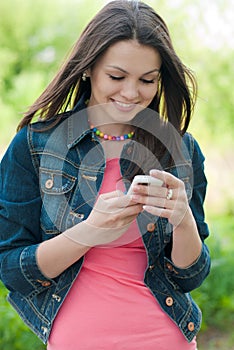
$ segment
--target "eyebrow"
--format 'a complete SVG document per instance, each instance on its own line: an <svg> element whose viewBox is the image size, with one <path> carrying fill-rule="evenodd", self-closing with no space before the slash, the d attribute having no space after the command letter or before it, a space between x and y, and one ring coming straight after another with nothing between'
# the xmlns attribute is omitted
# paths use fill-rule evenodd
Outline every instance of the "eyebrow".
<svg viewBox="0 0 234 350"><path fill-rule="evenodd" d="M128 74L130 73L126 71L120 67L112 65L108 65L107 67L113 68L119 70L124 73L127 74ZM156 72L160 72L160 69L156 68L152 70L142 74L142 76L150 74Z"/></svg>

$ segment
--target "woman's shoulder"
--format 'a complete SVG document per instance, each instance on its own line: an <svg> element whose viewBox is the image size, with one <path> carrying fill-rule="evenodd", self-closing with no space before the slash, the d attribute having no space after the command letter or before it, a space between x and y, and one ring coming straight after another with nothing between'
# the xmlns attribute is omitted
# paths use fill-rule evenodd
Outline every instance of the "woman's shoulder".
<svg viewBox="0 0 234 350"><path fill-rule="evenodd" d="M4 156L8 154L15 154L19 156L24 154L27 153L28 146L27 137L27 127L28 126L24 127L14 135L10 143L9 144Z"/></svg>
<svg viewBox="0 0 234 350"><path fill-rule="evenodd" d="M54 131L64 120L68 118L71 113L67 112L58 116L56 116L50 120L46 121L47 120L39 120L30 124L25 126L21 129L14 135L7 148L3 155L2 160L7 159L10 163L11 159L17 159L19 162L22 158L25 162L27 158L31 158L31 155L36 146L41 147L45 146L46 142L48 141L49 137Z"/></svg>
<svg viewBox="0 0 234 350"><path fill-rule="evenodd" d="M187 147L191 155L192 154L193 154L194 149L194 145L195 139L191 133L190 132L186 132L183 136L183 138L182 138L184 143Z"/></svg>
<svg viewBox="0 0 234 350"><path fill-rule="evenodd" d="M31 123L27 126L30 131L33 132L53 132L63 121L67 120L69 116L73 113L72 111L68 111L68 112L63 113L55 115L55 116L49 119L45 119L39 118L35 121Z"/></svg>
<svg viewBox="0 0 234 350"><path fill-rule="evenodd" d="M190 132L186 132L183 136L183 141L187 148L190 155L190 158L194 161L192 162L196 162L198 161L203 162L205 159L204 155L197 140L196 139Z"/></svg>
<svg viewBox="0 0 234 350"><path fill-rule="evenodd" d="M28 130L27 126L26 126L21 129L21 130L17 132L11 141L3 156L1 160L0 166L2 169L6 169L9 173L15 171L16 167L20 168L23 172L23 169L29 169L33 174L34 170L34 169L32 165L32 160L28 139Z"/></svg>

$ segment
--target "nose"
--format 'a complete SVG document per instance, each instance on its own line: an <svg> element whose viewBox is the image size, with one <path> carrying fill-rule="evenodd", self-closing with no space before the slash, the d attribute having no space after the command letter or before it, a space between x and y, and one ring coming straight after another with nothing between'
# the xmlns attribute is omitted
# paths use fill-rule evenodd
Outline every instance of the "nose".
<svg viewBox="0 0 234 350"><path fill-rule="evenodd" d="M139 95L138 84L136 82L132 81L125 81L122 86L120 93L122 97L126 99L126 100L133 101L137 98L139 97Z"/></svg>

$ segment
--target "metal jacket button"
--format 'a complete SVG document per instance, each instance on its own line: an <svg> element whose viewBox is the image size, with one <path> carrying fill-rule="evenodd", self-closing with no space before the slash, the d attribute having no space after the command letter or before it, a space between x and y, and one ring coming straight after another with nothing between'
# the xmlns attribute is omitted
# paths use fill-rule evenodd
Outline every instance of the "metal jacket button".
<svg viewBox="0 0 234 350"><path fill-rule="evenodd" d="M42 281L41 285L44 287L47 287L51 285L51 282L49 281Z"/></svg>
<svg viewBox="0 0 234 350"><path fill-rule="evenodd" d="M174 269L174 268L170 263L166 263L166 267L170 272L174 272L174 274L178 274L178 271Z"/></svg>
<svg viewBox="0 0 234 350"><path fill-rule="evenodd" d="M166 305L170 307L171 306L172 306L174 302L172 297L167 297L166 300Z"/></svg>
<svg viewBox="0 0 234 350"><path fill-rule="evenodd" d="M46 281L45 279L45 281L39 280L36 281L39 282L43 287L47 287L51 285L51 282L50 281Z"/></svg>
<svg viewBox="0 0 234 350"><path fill-rule="evenodd" d="M52 179L48 179L45 183L45 186L47 189L51 189L53 186L53 180Z"/></svg>
<svg viewBox="0 0 234 350"><path fill-rule="evenodd" d="M150 271L154 269L155 265L150 265L149 268Z"/></svg>
<svg viewBox="0 0 234 350"><path fill-rule="evenodd" d="M53 298L58 302L62 301L61 300L61 297L59 295L53 294L52 297Z"/></svg>
<svg viewBox="0 0 234 350"><path fill-rule="evenodd" d="M192 332L193 330L194 332L195 327L193 322L189 322L188 325L188 330Z"/></svg>
<svg viewBox="0 0 234 350"><path fill-rule="evenodd" d="M173 267L170 263L166 263L166 266L169 271L173 271Z"/></svg>
<svg viewBox="0 0 234 350"><path fill-rule="evenodd" d="M46 335L48 332L48 328L43 326L42 325L41 329L43 333L43 335Z"/></svg>
<svg viewBox="0 0 234 350"><path fill-rule="evenodd" d="M147 231L152 232L155 230L155 224L153 223L149 223L147 226Z"/></svg>

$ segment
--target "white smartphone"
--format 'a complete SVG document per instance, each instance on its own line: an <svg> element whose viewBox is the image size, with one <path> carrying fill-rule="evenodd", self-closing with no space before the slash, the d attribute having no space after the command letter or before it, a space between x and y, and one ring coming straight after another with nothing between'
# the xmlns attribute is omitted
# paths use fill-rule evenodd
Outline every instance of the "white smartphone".
<svg viewBox="0 0 234 350"><path fill-rule="evenodd" d="M137 185L152 186L161 186L163 185L163 181L159 179L153 177L149 175L136 175L133 180L131 185L127 193L128 194L132 194L132 189L133 185Z"/></svg>

